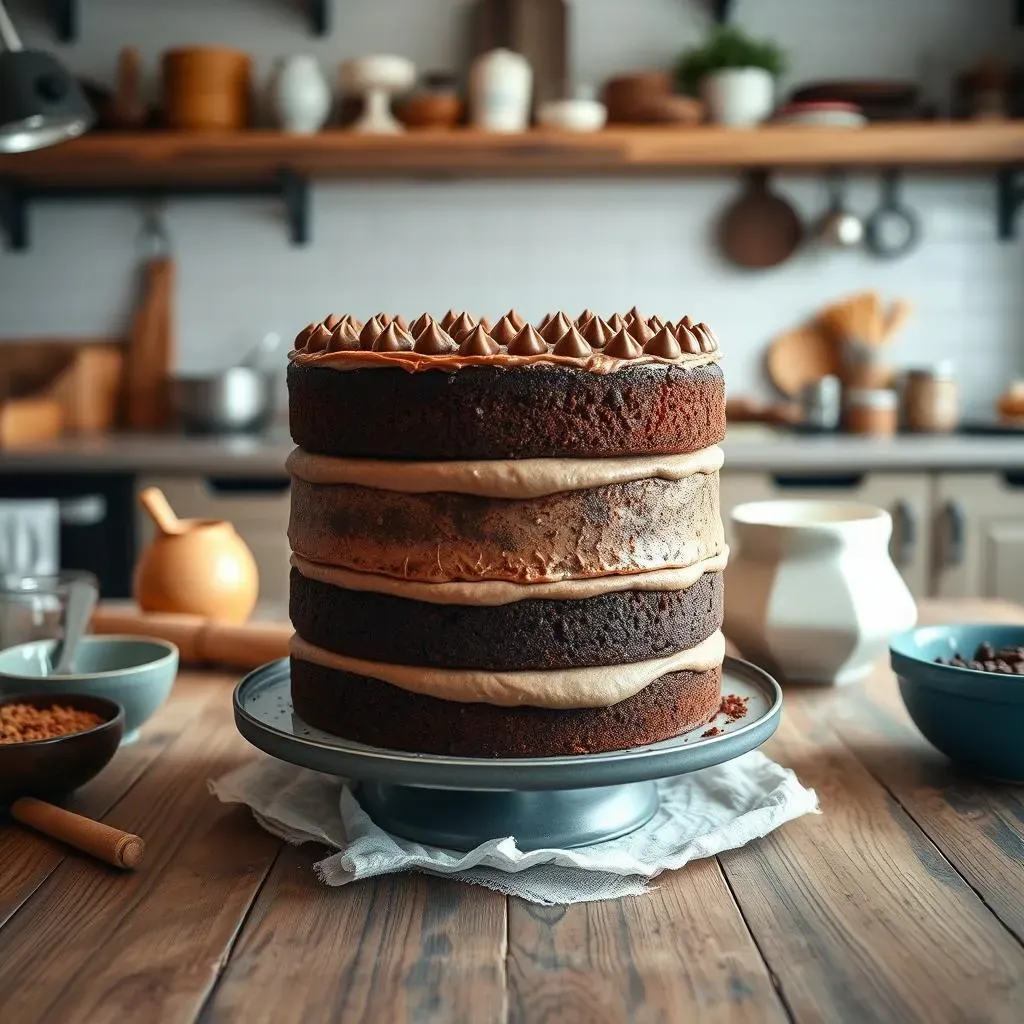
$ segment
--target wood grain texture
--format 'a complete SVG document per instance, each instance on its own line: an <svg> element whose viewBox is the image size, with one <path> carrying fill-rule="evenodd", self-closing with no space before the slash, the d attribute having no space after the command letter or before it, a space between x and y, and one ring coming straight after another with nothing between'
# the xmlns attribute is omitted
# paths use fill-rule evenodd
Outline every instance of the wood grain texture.
<svg viewBox="0 0 1024 1024"><path fill-rule="evenodd" d="M850 751L892 795L998 917L1024 943L1024 787L986 782L962 773L920 735L904 709L894 674L884 664L862 685L833 695L807 693L804 704L814 713L825 715ZM945 621L1024 622L1024 610L1011 605L986 602L983 606L926 606L924 623Z"/></svg>
<svg viewBox="0 0 1024 1024"><path fill-rule="evenodd" d="M505 898L484 888L413 874L365 880L334 890L316 883L311 864L323 855L322 847L287 848L279 857L247 921L225 973L201 1018L205 1021L266 1021L281 1024L321 1021L460 1024L487 1024L506 1020L505 963Z"/></svg>
<svg viewBox="0 0 1024 1024"><path fill-rule="evenodd" d="M147 869L129 875L82 857L66 857L34 893L27 914L24 907L0 931L0 990L5 1019L28 1022L43 1017L63 996L83 983L99 950L104 946L112 959L129 956L129 950L114 940L122 928L132 935L132 916L141 913L151 928L158 928L161 914L170 914L174 906L187 922L181 932L200 942L207 928L216 934L219 927L211 925L208 908L228 893L202 890L208 882L233 892L235 871L244 874L247 860L223 866L213 880L189 871L183 851L190 849L190 839L212 825L213 818L233 814L233 809L211 803L205 779L225 772L250 755L248 747L232 727L228 687L222 685L219 696L170 745L157 762L106 816L108 823L143 836L147 843ZM223 934L202 955L216 963L227 953ZM190 976L186 971L181 982L203 990L209 979L201 972ZM140 963L121 976L124 983L145 968ZM159 982L173 992L172 980L162 971ZM97 1016L73 1018L62 1014L54 1019L95 1021ZM258 845L261 837L254 831L250 837ZM152 991L158 993L159 985L151 978Z"/></svg>
<svg viewBox="0 0 1024 1024"><path fill-rule="evenodd" d="M112 763L102 774L69 798L64 805L79 814L102 819L122 795L129 790L180 732L199 712L212 695L208 691L183 693L179 686L165 708L143 728L140 739L136 744L121 748ZM6 825L0 837L0 929L69 853L67 846L31 830L15 825Z"/></svg>
<svg viewBox="0 0 1024 1024"><path fill-rule="evenodd" d="M698 861L656 880L657 890L646 896L560 907L541 906L511 899L509 907L509 975L511 1020L517 1022L648 1022L677 1020L691 1022L782 1022L788 1020L767 972L715 860Z"/></svg>
<svg viewBox="0 0 1024 1024"><path fill-rule="evenodd" d="M217 134L180 132L96 133L54 149L0 157L0 173L36 185L92 183L102 185L148 182L271 182L283 167L312 177L445 175L450 176L672 173L712 168L859 166L994 166L1024 160L1024 126L1020 122L966 123L878 123L859 129L770 126L741 132L719 127L614 127L595 133L565 133L539 129L519 135L494 134L465 129L386 136L333 131L302 137L266 131Z"/></svg>
<svg viewBox="0 0 1024 1024"><path fill-rule="evenodd" d="M826 722L807 711L793 689L778 732L767 748L769 755L795 770L803 783L817 790L824 814L794 821L756 843L720 856L724 870L754 937L795 1020L928 1022L960 1020L1017 1021L1024 996L1024 952L920 829L845 747Z"/></svg>

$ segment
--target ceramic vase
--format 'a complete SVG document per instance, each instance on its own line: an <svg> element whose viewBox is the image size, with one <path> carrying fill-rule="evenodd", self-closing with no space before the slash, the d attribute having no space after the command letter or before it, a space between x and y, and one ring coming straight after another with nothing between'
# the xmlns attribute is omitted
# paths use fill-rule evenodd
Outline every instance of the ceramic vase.
<svg viewBox="0 0 1024 1024"><path fill-rule="evenodd" d="M270 84L270 101L276 123L285 132L296 134L312 134L321 130L329 115L332 101L330 88L315 59L306 55L295 55L278 60Z"/></svg>
<svg viewBox="0 0 1024 1024"><path fill-rule="evenodd" d="M733 127L753 126L767 119L774 110L775 79L771 73L761 68L731 68L709 73L701 81L701 94L712 122Z"/></svg>
<svg viewBox="0 0 1024 1024"><path fill-rule="evenodd" d="M725 633L747 657L788 682L842 684L863 678L886 653L891 637L916 624L916 605L888 552L893 523L888 511L855 503L803 501L766 501L739 505L731 515L734 547L726 573Z"/></svg>
<svg viewBox="0 0 1024 1024"><path fill-rule="evenodd" d="M469 90L471 125L485 131L513 133L528 130L530 119L533 75L529 62L521 55L509 50L499 48L483 54L475 60L470 71Z"/></svg>

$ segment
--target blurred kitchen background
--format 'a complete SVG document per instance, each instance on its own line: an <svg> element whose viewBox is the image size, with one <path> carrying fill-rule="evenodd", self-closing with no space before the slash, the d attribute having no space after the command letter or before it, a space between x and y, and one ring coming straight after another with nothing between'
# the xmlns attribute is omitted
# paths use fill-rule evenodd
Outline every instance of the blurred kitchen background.
<svg viewBox="0 0 1024 1024"><path fill-rule="evenodd" d="M844 321L869 364L851 421L861 438L736 432L728 442L723 502L787 493L844 494L891 508L897 525L893 551L916 593L987 593L1024 599L1024 435L1024 400L1012 381L1024 377L1024 256L1013 225L1018 185L1011 169L1024 158L1024 13L1018 0L572 0L557 2L525 34L550 82L550 62L565 68L563 94L588 102L547 111L553 122L588 116L611 78L628 91L634 72L675 70L683 54L708 43L720 15L752 41L773 40L787 63L773 88L781 120L800 125L807 136L779 135L782 169L769 177L769 211L728 241L721 218L742 194L765 200L748 171L772 160L776 128L693 126L707 111L664 95L638 113L612 109L612 120L654 121L674 154L660 173L583 175L519 172L523 149L497 177L410 162L408 173L333 182L315 174L292 180L295 224L279 195L183 195L173 187L154 204L137 195L34 199L40 188L114 185L125 177L123 159L108 163L84 150L97 135L34 153L0 156L0 209L8 247L0 253L0 368L39 364L31 345L101 339L147 345L174 375L209 375L244 359L270 333L283 339L277 350L257 356L281 390L287 346L302 325L331 313L444 313L449 307L496 319L511 306L533 320L553 309L627 311L708 321L721 339L733 419L813 427L836 397L818 379L845 376ZM360 115L339 103L342 62L376 53L402 56L416 66L416 95L466 94L468 71L482 44L471 20L485 7L492 19L488 41L499 42L533 0L176 0L8 0L7 8L26 48L45 49L88 86L109 120L140 120L138 101L160 100L162 54L180 46L228 47L251 54L256 126L265 129L293 118L274 70L278 59L310 54L333 95L327 134ZM0 499L64 501L54 562L98 571L107 596L128 596L131 563L148 535L133 498L145 484L159 484L180 514L231 518L257 553L266 600L280 601L286 590L284 435L272 427L268 435L228 440L152 434L20 442L15 430L0 447ZM913 238L890 224L874 248L858 234L881 200L881 166L895 166L894 203L912 215ZM916 431L941 435L880 440L896 416L907 422L906 370L918 370ZM856 223L850 246L818 237L835 192ZM28 558L26 542L0 500L0 561ZM723 147L722 167L686 167L686 146L707 150L701 132ZM67 396L109 393L111 369L96 363ZM142 272L166 252L172 271L156 283ZM298 105L316 102L316 89L297 71ZM225 192L233 191L230 157L216 175ZM74 39L60 40L62 14L76 21ZM274 142L282 169L288 166L288 143ZM857 131L874 157L855 156ZM308 243L293 245L294 230L309 230ZM124 139L167 130L145 126ZM150 428L144 407L133 422ZM826 172L850 165L841 180Z"/></svg>

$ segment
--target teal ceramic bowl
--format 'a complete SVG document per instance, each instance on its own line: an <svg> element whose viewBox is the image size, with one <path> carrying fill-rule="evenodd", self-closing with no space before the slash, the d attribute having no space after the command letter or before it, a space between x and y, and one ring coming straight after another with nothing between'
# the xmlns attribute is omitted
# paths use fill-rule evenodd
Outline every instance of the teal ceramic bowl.
<svg viewBox="0 0 1024 1024"><path fill-rule="evenodd" d="M949 758L971 772L997 781L1024 782L1024 676L999 674L937 664L935 659L959 654L970 659L981 642L990 642L996 649L1024 645L1024 627L1004 624L961 624L921 627L901 634L892 641L890 649L891 665L899 680L901 696L911 718L927 739Z"/></svg>
<svg viewBox="0 0 1024 1024"><path fill-rule="evenodd" d="M48 675L51 654L56 642L52 640L30 642L0 651L0 697L22 691L40 695L47 692L84 694L114 701L124 709L125 725L124 744L137 740L139 729L167 699L177 674L179 655L175 645L162 640L131 636L85 636L80 642L70 674L52 677Z"/></svg>

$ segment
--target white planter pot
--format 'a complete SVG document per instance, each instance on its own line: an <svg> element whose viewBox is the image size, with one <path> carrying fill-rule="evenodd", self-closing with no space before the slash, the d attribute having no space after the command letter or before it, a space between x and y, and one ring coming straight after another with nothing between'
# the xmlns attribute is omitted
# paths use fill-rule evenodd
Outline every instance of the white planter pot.
<svg viewBox="0 0 1024 1024"><path fill-rule="evenodd" d="M709 74L701 80L701 93L713 122L731 126L749 126L758 124L768 118L774 110L775 79L772 74L761 68L722 69Z"/></svg>
<svg viewBox="0 0 1024 1024"><path fill-rule="evenodd" d="M524 131L529 127L530 121L533 74L530 64L522 55L500 48L483 54L474 61L470 71L469 84L470 121L474 126L486 131L515 133Z"/></svg>
<svg viewBox="0 0 1024 1024"><path fill-rule="evenodd" d="M305 55L297 55L281 59L276 63L270 86L270 103L276 123L284 131L296 134L312 134L318 132L326 122L331 109L331 93L330 88L315 59Z"/></svg>
<svg viewBox="0 0 1024 1024"><path fill-rule="evenodd" d="M888 545L892 530L892 519L886 511L862 504L807 501L761 501L738 506L731 515L736 546L726 572L725 632L748 659L760 664L787 682L847 683L865 676L886 652L892 636L915 625L917 615L915 602L889 556Z"/></svg>

